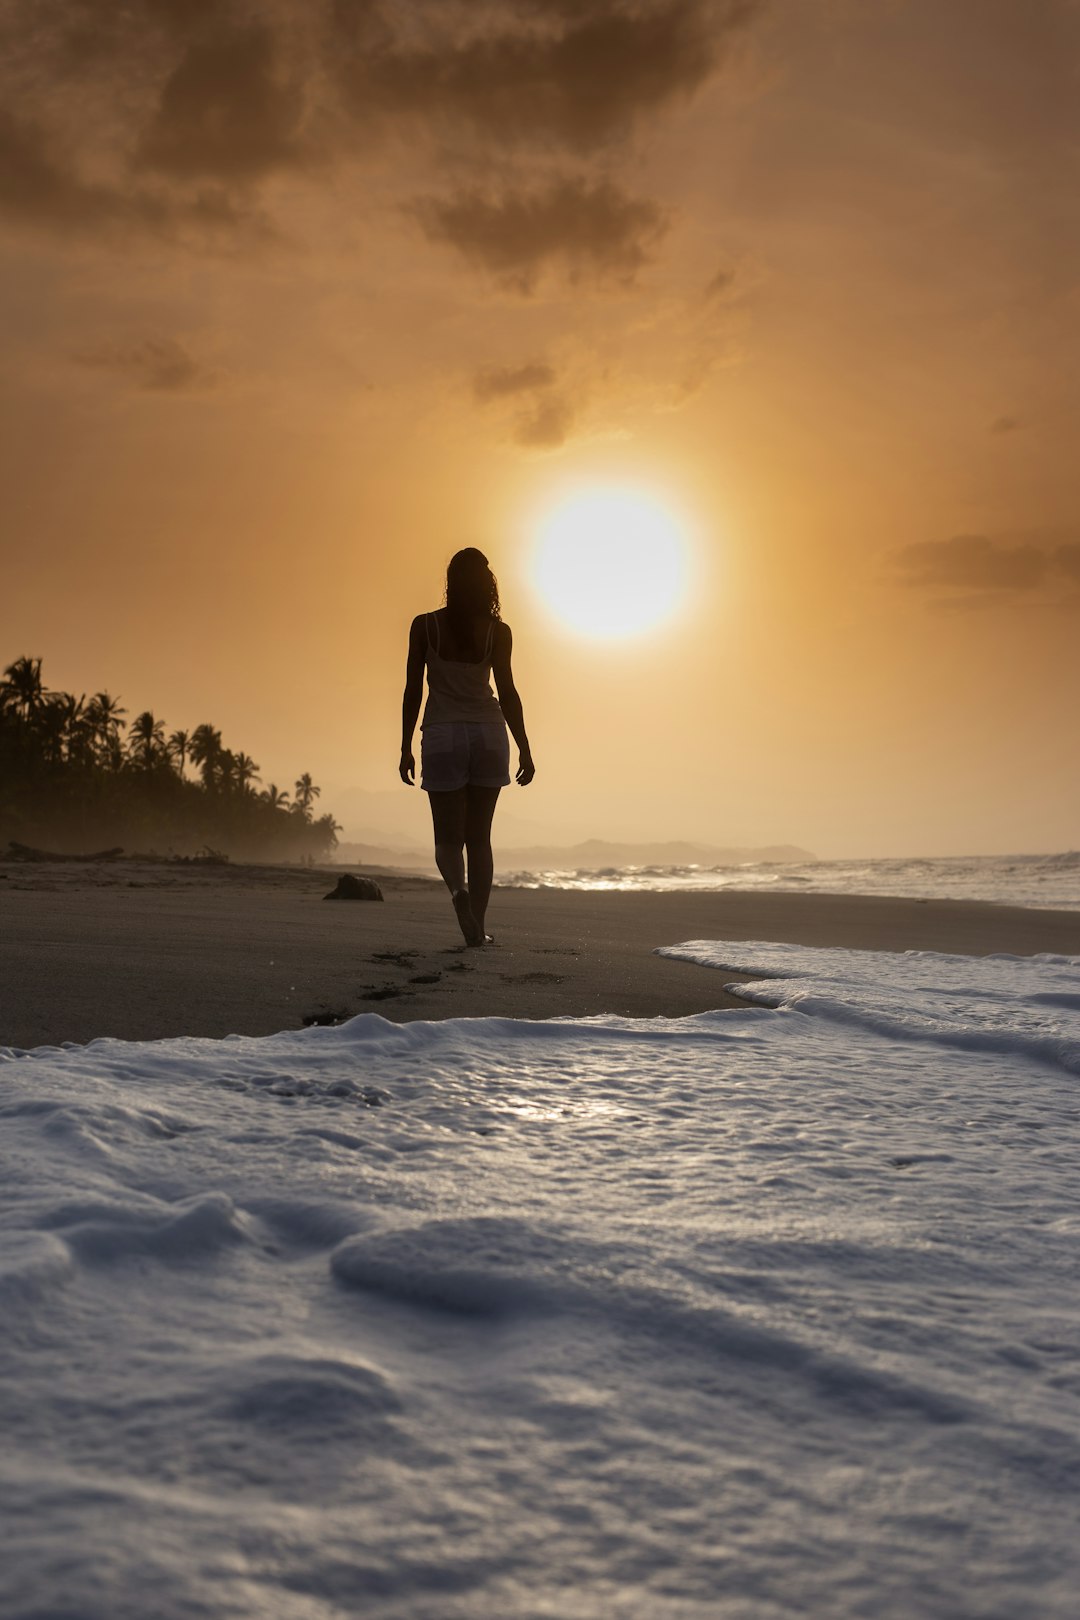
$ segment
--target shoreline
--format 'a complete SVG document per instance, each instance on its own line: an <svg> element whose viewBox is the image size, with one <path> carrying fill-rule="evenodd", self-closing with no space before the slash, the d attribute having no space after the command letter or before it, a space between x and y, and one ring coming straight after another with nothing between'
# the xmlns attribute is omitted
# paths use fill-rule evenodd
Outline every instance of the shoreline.
<svg viewBox="0 0 1080 1620"><path fill-rule="evenodd" d="M497 944L478 951L463 946L441 881L400 871L364 869L382 885L385 902L323 902L341 868L253 867L127 860L97 864L0 862L0 1045L22 1049L109 1037L133 1040L267 1034L371 1011L396 1022L467 1017L534 1019L599 1016L670 1017L750 1005L721 986L754 977L752 960L742 975L655 956L654 948L697 938L770 941L871 950L926 950L957 954L1080 955L1080 912L1002 906L988 902L730 889L718 892L603 891L497 888L487 919Z"/></svg>

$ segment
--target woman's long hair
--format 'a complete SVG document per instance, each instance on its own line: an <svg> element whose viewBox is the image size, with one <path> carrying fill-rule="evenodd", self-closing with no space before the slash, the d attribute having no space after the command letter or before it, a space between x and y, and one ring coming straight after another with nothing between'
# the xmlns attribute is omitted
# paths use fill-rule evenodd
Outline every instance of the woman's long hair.
<svg viewBox="0 0 1080 1620"><path fill-rule="evenodd" d="M498 621L501 616L498 584L485 556L476 548L470 547L459 551L452 557L447 569L446 588L447 615L454 638L461 650L477 651L477 621L486 618Z"/></svg>

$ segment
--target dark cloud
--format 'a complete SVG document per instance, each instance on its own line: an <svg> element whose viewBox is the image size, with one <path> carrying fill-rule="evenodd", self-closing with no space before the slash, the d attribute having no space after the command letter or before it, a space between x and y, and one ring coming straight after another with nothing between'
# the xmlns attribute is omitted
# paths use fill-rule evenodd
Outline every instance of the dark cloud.
<svg viewBox="0 0 1080 1620"><path fill-rule="evenodd" d="M0 108L0 212L30 224L51 223L80 227L116 219L133 206L106 187L81 181L60 162L42 130Z"/></svg>
<svg viewBox="0 0 1080 1620"><path fill-rule="evenodd" d="M991 431L996 434L1006 434L1018 430L1021 424L1017 418L1008 415L1004 415L995 419L991 425Z"/></svg>
<svg viewBox="0 0 1080 1620"><path fill-rule="evenodd" d="M192 245L219 248L226 239L264 242L277 236L259 205L256 185L268 175L312 158L303 130L313 53L300 49L291 58L284 44L292 23L309 39L317 11L287 3L265 10L265 19L253 22L225 0L128 0L123 6L103 7L98 0L20 0L0 2L0 213L20 224L123 238L136 231L183 237Z"/></svg>
<svg viewBox="0 0 1080 1620"><path fill-rule="evenodd" d="M1068 543L1058 547L1054 554L1054 563L1058 572L1066 578L1080 585L1080 543Z"/></svg>
<svg viewBox="0 0 1080 1620"><path fill-rule="evenodd" d="M514 414L511 436L514 442L528 449L555 449L561 447L570 436L578 414L565 395L557 390L558 374L548 363L532 360L519 366L483 368L473 376L473 394L479 404L486 406L508 400L520 403L526 395L529 403Z"/></svg>
<svg viewBox="0 0 1080 1620"><path fill-rule="evenodd" d="M735 272L722 266L715 273L706 285L704 292L705 301L710 301L724 297L733 289L735 282Z"/></svg>
<svg viewBox="0 0 1080 1620"><path fill-rule="evenodd" d="M626 135L637 122L693 95L720 67L733 35L743 28L757 9L756 0L654 0L650 3L540 4L522 0L487 11L487 26L468 33L457 21L456 33L411 46L398 41L385 21L377 43L371 33L371 8L367 8L365 48L342 63L339 74L348 102L360 116L405 113L470 126L483 136L515 143L540 141L584 152ZM420 5L414 11L432 18L433 7ZM386 20L395 14L391 6L379 14Z"/></svg>
<svg viewBox="0 0 1080 1620"><path fill-rule="evenodd" d="M517 444L532 449L555 449L561 447L570 436L576 417L575 409L564 397L557 395L539 397L531 410L520 413L515 423L513 437Z"/></svg>
<svg viewBox="0 0 1080 1620"><path fill-rule="evenodd" d="M175 237L194 234L204 245L244 231L254 239L266 240L274 234L264 215L256 208L248 206L220 186L209 186L180 194L140 187L123 187L84 179L72 165L65 163L46 135L38 128L0 109L0 214L19 223L63 231L104 233L123 237L137 231Z"/></svg>
<svg viewBox="0 0 1080 1620"><path fill-rule="evenodd" d="M158 33L182 39L192 38L197 32L222 26L235 7L230 0L124 0L123 4L103 4L101 0L15 0L12 10L33 16L41 45L48 46L58 67L78 72L93 63L119 55L126 58L143 51L149 38ZM27 32L25 19L20 31Z"/></svg>
<svg viewBox="0 0 1080 1620"><path fill-rule="evenodd" d="M532 190L493 195L474 190L462 190L446 198L422 199L415 209L428 238L452 245L472 264L491 273L505 285L523 293L531 292L541 271L560 262L573 282L591 275L629 281L648 260L651 248L666 230L666 213L650 200L631 197L612 181L589 182L566 176Z"/></svg>
<svg viewBox="0 0 1080 1620"><path fill-rule="evenodd" d="M913 544L898 551L894 559L902 581L910 586L927 591L979 593L984 600L1034 592L1041 587L1053 589L1065 583L1080 583L1080 544L1070 543L1054 546L1030 542L1008 544L980 535L960 535L944 541Z"/></svg>
<svg viewBox="0 0 1080 1620"><path fill-rule="evenodd" d="M532 361L517 367L493 367L483 368L475 374L473 381L474 397L482 404L521 393L550 387L556 381L556 374L551 366L541 362Z"/></svg>
<svg viewBox="0 0 1080 1620"><path fill-rule="evenodd" d="M275 39L268 28L260 24L220 32L192 42L164 84L157 108L139 143L139 160L148 167L183 178L209 177L227 181L249 182L280 168L296 165L302 158L301 128L304 104L301 89L286 76Z"/></svg>
<svg viewBox="0 0 1080 1620"><path fill-rule="evenodd" d="M199 391L214 387L217 379L214 374L203 367L177 340L148 338L132 343L111 342L77 352L71 357L80 366L114 372L144 391L177 393Z"/></svg>
<svg viewBox="0 0 1080 1620"><path fill-rule="evenodd" d="M444 241L505 282L529 290L540 271L558 260L572 279L598 274L631 279L663 232L666 217L656 203L627 195L614 180L618 143L688 99L718 72L763 0L411 0L407 6L392 0L209 0L0 0L0 212L24 225L83 231L192 231L272 234L259 210L260 189L279 173L303 171L306 177L368 159L378 143L410 165L453 162L457 190L418 201L414 212L431 240ZM564 166L602 149L606 178ZM469 175L483 174L486 190L465 184Z"/></svg>
<svg viewBox="0 0 1080 1620"><path fill-rule="evenodd" d="M901 549L896 558L900 571L909 585L925 588L951 588L997 591L1023 591L1038 585L1045 578L1048 560L1045 551L1030 544L1008 546L981 535L960 535L941 542L917 543Z"/></svg>
<svg viewBox="0 0 1080 1620"><path fill-rule="evenodd" d="M232 9L227 0L138 0L146 12L176 30L186 32L205 24L220 21L222 15ZM97 0L84 0L84 4L101 12Z"/></svg>

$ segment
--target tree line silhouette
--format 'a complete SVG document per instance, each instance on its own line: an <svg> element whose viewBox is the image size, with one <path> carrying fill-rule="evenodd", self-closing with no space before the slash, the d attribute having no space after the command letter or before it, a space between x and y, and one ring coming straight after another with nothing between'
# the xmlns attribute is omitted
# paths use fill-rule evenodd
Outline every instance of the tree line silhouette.
<svg viewBox="0 0 1080 1620"><path fill-rule="evenodd" d="M186 854L208 851L239 858L271 861L325 859L334 848L340 828L331 814L313 814L320 790L307 772L296 779L292 797L273 782L260 789L259 766L249 754L224 747L220 731L209 724L167 733L165 722L146 709L126 724L126 709L106 691L79 697L44 687L41 658L20 657L7 667L0 682L0 845L13 840L78 853L117 844L129 851Z"/></svg>

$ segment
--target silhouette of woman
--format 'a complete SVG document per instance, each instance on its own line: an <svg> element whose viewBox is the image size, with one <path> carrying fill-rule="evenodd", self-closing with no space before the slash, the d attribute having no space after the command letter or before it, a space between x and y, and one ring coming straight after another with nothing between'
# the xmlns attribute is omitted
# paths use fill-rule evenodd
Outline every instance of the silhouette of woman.
<svg viewBox="0 0 1080 1620"><path fill-rule="evenodd" d="M422 788L428 795L433 821L436 863L450 893L460 929L468 945L477 947L491 941L484 927L492 880L491 822L501 788L510 783L508 725L520 752L516 780L523 787L534 779L534 765L511 669L512 637L509 626L502 621L497 582L482 552L470 547L455 553L447 568L445 607L416 617L411 624L403 705L400 775L405 785L414 786L415 770L412 742L421 702L426 667L428 696L421 725ZM493 672L498 693L497 699L488 682Z"/></svg>

